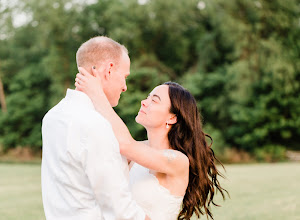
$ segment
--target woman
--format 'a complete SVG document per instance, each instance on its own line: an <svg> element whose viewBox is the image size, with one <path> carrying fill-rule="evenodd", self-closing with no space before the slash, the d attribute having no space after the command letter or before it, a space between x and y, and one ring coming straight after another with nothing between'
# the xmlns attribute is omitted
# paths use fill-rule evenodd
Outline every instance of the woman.
<svg viewBox="0 0 300 220"><path fill-rule="evenodd" d="M212 138L203 132L199 114L197 108L195 99L189 92L177 83L169 82L165 83L154 88L147 98L141 102L141 107L136 118L136 122L144 126L147 131L148 140L143 142L135 141L130 134L129 130L112 108L102 90L99 90L100 78L92 76L87 72L81 69L81 74L77 74L76 82L75 84L78 90L85 92L92 100L97 111L110 121L120 145L120 153L130 160L135 162L130 171L130 178L132 193L134 198L139 205L144 209L146 214L153 220L161 220L190 219L194 213L199 217L204 213L212 218L212 214L209 209L211 203L216 205L213 201L215 189L219 190L224 199L224 190L220 185L216 177L220 174L215 165L215 157L210 145L207 144L205 137Z"/></svg>

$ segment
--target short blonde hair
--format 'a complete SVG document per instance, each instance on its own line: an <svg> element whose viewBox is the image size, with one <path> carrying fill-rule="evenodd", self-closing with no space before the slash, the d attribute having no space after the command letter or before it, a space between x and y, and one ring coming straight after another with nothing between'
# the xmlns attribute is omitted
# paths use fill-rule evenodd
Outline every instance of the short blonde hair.
<svg viewBox="0 0 300 220"><path fill-rule="evenodd" d="M122 53L126 53L128 56L128 51L125 46L124 46L113 40L107 37L103 36L99 36L92 38L81 45L77 51L76 56L77 67L78 66L87 67L87 68L97 64L98 62L102 62L108 60L112 60L118 66L120 60L122 55Z"/></svg>

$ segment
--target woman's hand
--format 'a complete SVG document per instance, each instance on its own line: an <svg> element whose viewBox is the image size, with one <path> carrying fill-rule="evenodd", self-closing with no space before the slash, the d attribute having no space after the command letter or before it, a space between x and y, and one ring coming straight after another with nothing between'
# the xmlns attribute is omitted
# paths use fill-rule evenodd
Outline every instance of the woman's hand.
<svg viewBox="0 0 300 220"><path fill-rule="evenodd" d="M92 70L92 74L91 74L82 67L78 67L79 72L76 76L75 83L76 89L83 92L88 95L93 102L94 103L101 100L106 99L106 97L103 91L101 78L100 77L98 73L97 75L97 71L93 66Z"/></svg>

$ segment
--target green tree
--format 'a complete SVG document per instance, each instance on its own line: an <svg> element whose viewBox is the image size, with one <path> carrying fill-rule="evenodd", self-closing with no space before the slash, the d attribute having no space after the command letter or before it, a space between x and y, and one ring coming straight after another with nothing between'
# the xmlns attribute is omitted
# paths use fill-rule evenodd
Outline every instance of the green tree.
<svg viewBox="0 0 300 220"><path fill-rule="evenodd" d="M205 121L212 123L215 128L220 129L227 143L238 148L242 148L248 151L264 146L281 145L288 147L296 147L299 140L299 120L297 116L300 112L296 103L300 103L298 94L299 90L299 39L295 36L299 34L299 8L296 1L290 1L283 3L283 1L241 1L237 0L226 3L220 1L208 2L204 22L207 29L206 33L200 37L198 42L199 54L199 72L186 75L183 80L187 87L191 89L198 99L202 108ZM219 16L215 16L218 12Z"/></svg>
<svg viewBox="0 0 300 220"><path fill-rule="evenodd" d="M228 146L256 153L259 159L274 153L276 161L286 147L299 149L300 125L299 85L300 79L300 29L299 25L300 9L298 0L275 0L271 2L266 0L238 0L228 1L216 0L166 1L154 0L146 1L126 0L98 1L92 4L69 0L21 0L14 7L4 8L0 1L0 76L3 86L1 103L6 102L7 113L3 104L0 113L0 141L5 148L27 145L39 149L41 142L40 128L43 115L64 96L67 87L73 88L73 82L77 69L74 55L81 43L96 35L107 35L127 46L132 63L131 74L128 80L128 90L122 97L119 105L116 109L136 138L141 139L145 138L145 130L134 122L141 101L156 85L169 80L179 81L192 92L202 113L205 129L216 137L215 142L219 152ZM28 22L19 27L13 25L13 18L16 13L27 13Z"/></svg>

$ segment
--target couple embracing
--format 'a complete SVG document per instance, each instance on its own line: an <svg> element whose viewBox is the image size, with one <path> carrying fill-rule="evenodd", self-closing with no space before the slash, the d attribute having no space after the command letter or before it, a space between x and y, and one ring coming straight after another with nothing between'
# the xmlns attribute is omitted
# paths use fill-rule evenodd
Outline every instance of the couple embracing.
<svg viewBox="0 0 300 220"><path fill-rule="evenodd" d="M167 82L154 88L147 98L141 101L141 107L135 120L147 130L148 141L137 141L133 139L127 127L113 109L118 103L121 93L127 91L126 78L130 73L130 61L127 49L122 45L107 37L100 36L91 39L81 45L76 54L76 60L80 72L76 78L76 90L68 89L65 97L44 116L42 128L43 146L42 171L42 192L44 209L47 220L142 220L146 219L163 220L190 219L193 214L200 215L205 214L212 217L210 210L210 203L214 204L213 199L216 190L220 191L222 195L224 190L220 185L217 178L220 174L216 167L214 154L205 137L210 137L203 132L200 118L194 97L185 89L176 83Z"/></svg>

